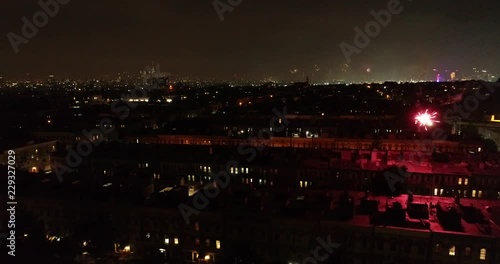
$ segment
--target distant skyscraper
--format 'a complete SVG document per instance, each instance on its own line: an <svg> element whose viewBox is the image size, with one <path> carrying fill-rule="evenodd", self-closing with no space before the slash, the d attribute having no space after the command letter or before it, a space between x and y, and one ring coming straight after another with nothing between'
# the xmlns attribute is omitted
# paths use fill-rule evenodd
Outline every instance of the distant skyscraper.
<svg viewBox="0 0 500 264"><path fill-rule="evenodd" d="M450 75L451 80L454 81L456 78L456 73L454 72L453 71Z"/></svg>

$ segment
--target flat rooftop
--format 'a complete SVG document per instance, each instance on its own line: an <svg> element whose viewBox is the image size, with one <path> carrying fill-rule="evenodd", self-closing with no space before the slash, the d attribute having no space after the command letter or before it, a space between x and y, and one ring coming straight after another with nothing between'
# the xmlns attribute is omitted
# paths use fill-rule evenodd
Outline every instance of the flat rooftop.
<svg viewBox="0 0 500 264"><path fill-rule="evenodd" d="M405 227L386 225L395 228L401 228L416 229L420 231L426 231L450 233L479 236L500 237L500 229L494 221L495 217L488 208L500 208L500 200L484 200L460 198L460 205L467 207L473 207L478 209L488 221L487 225L476 223L470 223L461 218L462 231L446 230L437 218L436 208L428 208L429 212L429 217L428 221L424 221L429 223L429 228L422 228L411 228L412 223L421 222L417 219L411 219L406 211L406 220L409 224ZM402 205L402 209L406 210L408 195L402 195L397 197L377 196L370 195L368 200L373 200L378 202L378 211L381 213L386 212L386 201L391 208L394 202L398 202ZM431 204L436 205L438 202L444 205L451 204L455 204L454 198L450 197L426 196L414 195L412 204ZM354 217L347 222L357 225L371 225L369 216L355 213ZM360 204L366 193L361 192L349 192L349 196L354 197L355 205L356 209ZM337 191L332 193L337 197L344 192ZM491 229L491 232L485 231L487 229Z"/></svg>

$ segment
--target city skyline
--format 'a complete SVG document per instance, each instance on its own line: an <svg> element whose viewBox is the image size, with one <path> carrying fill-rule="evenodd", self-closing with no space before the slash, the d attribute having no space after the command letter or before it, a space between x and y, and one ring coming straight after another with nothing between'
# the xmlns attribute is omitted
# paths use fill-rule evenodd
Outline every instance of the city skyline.
<svg viewBox="0 0 500 264"><path fill-rule="evenodd" d="M360 1L340 2L321 1L315 4L298 1L293 3L283 2L243 1L230 12L225 12L222 22L211 1L194 3L178 1L146 1L139 4L128 2L87 2L69 1L64 5L60 5L57 13L28 43L19 45L19 53L15 53L7 36L0 44L0 53L3 60L0 75L6 79L24 78L27 74L39 78L52 74L66 78L86 79L125 71L135 73L153 60L161 63L164 70L178 76L188 76L201 79L211 78L232 80L242 78L249 80L260 80L272 77L278 80L301 80L306 76L319 82L347 79L355 81L378 80L402 80L417 79L435 69L444 70L466 72L476 68L498 75L500 56L497 49L500 38L494 31L500 25L495 13L500 4L492 0L475 3L460 1L428 4L405 1L399 2L404 8L359 54L353 54L347 73L343 72L346 61L339 46L341 42L352 43L356 33L354 27L361 27L373 19L371 11L378 12L386 8L388 0L366 3ZM30 3L8 1L2 4L1 32L6 36L10 33L21 35L24 17L31 19L41 8L36 2Z"/></svg>

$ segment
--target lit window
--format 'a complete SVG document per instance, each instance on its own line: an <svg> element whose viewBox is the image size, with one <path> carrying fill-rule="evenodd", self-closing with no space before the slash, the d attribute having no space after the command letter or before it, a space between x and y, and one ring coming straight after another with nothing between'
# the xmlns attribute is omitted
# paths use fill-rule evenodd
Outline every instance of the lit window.
<svg viewBox="0 0 500 264"><path fill-rule="evenodd" d="M169 238L165 238L165 244L168 245L169 245Z"/></svg>
<svg viewBox="0 0 500 264"><path fill-rule="evenodd" d="M234 175L234 168L232 166L230 170L232 175L233 173Z"/></svg>
<svg viewBox="0 0 500 264"><path fill-rule="evenodd" d="M436 187L434 190L434 196L437 196L438 194L438 190Z"/></svg>
<svg viewBox="0 0 500 264"><path fill-rule="evenodd" d="M464 181L464 185L468 185L468 178L465 178Z"/></svg>
<svg viewBox="0 0 500 264"><path fill-rule="evenodd" d="M246 168L246 174L250 173L249 172L248 168Z"/></svg>
<svg viewBox="0 0 500 264"><path fill-rule="evenodd" d="M177 244L175 245L179 244L179 242L178 238L174 238L174 244Z"/></svg>
<svg viewBox="0 0 500 264"><path fill-rule="evenodd" d="M131 250L130 246L125 246L123 250L123 252L127 253L131 251Z"/></svg>
<svg viewBox="0 0 500 264"><path fill-rule="evenodd" d="M302 189L303 185L303 181L300 181L300 186Z"/></svg>
<svg viewBox="0 0 500 264"><path fill-rule="evenodd" d="M458 185L461 185L462 183L462 178L459 178L458 181Z"/></svg>
<svg viewBox="0 0 500 264"><path fill-rule="evenodd" d="M481 198L482 196L482 192L480 189L478 192L478 198Z"/></svg>
<svg viewBox="0 0 500 264"><path fill-rule="evenodd" d="M486 252L487 252L485 248L481 248L483 249L480 249L480 254L479 259L482 260L486 260Z"/></svg>
<svg viewBox="0 0 500 264"><path fill-rule="evenodd" d="M216 249L220 249L221 247L221 245L220 240L216 240Z"/></svg>
<svg viewBox="0 0 500 264"><path fill-rule="evenodd" d="M451 245L453 246L450 246L449 251L449 255L451 256L455 256L456 251L454 250L456 249L455 246Z"/></svg>
<svg viewBox="0 0 500 264"><path fill-rule="evenodd" d="M475 198L476 196L476 190L472 190L472 197Z"/></svg>

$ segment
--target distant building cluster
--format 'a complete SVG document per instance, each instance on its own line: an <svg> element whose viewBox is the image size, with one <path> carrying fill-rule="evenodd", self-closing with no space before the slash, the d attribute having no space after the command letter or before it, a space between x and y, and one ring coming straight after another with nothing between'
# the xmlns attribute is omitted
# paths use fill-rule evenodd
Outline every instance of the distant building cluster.
<svg viewBox="0 0 500 264"><path fill-rule="evenodd" d="M46 248L47 257L70 262L76 259L82 263L122 263L127 261L141 263L303 263L307 259L318 259L315 249L331 263L361 264L366 263L500 263L500 117L498 83L491 83L488 92L473 111L463 106L476 92L480 83L472 81L409 83L334 84L314 85L308 81L285 84L270 83L245 86L223 84L204 85L169 81L155 86L154 79L168 78L155 65L140 74L146 82L129 83L123 82L53 83L0 90L1 123L5 125L0 135L0 166L6 166L8 150L15 150L17 163L18 214L25 227L19 229L19 246ZM427 130L415 122L415 115L428 109L437 122L425 122ZM191 208L188 223L181 208ZM145 90L139 96L134 89ZM273 124L283 126L278 131Z"/></svg>

